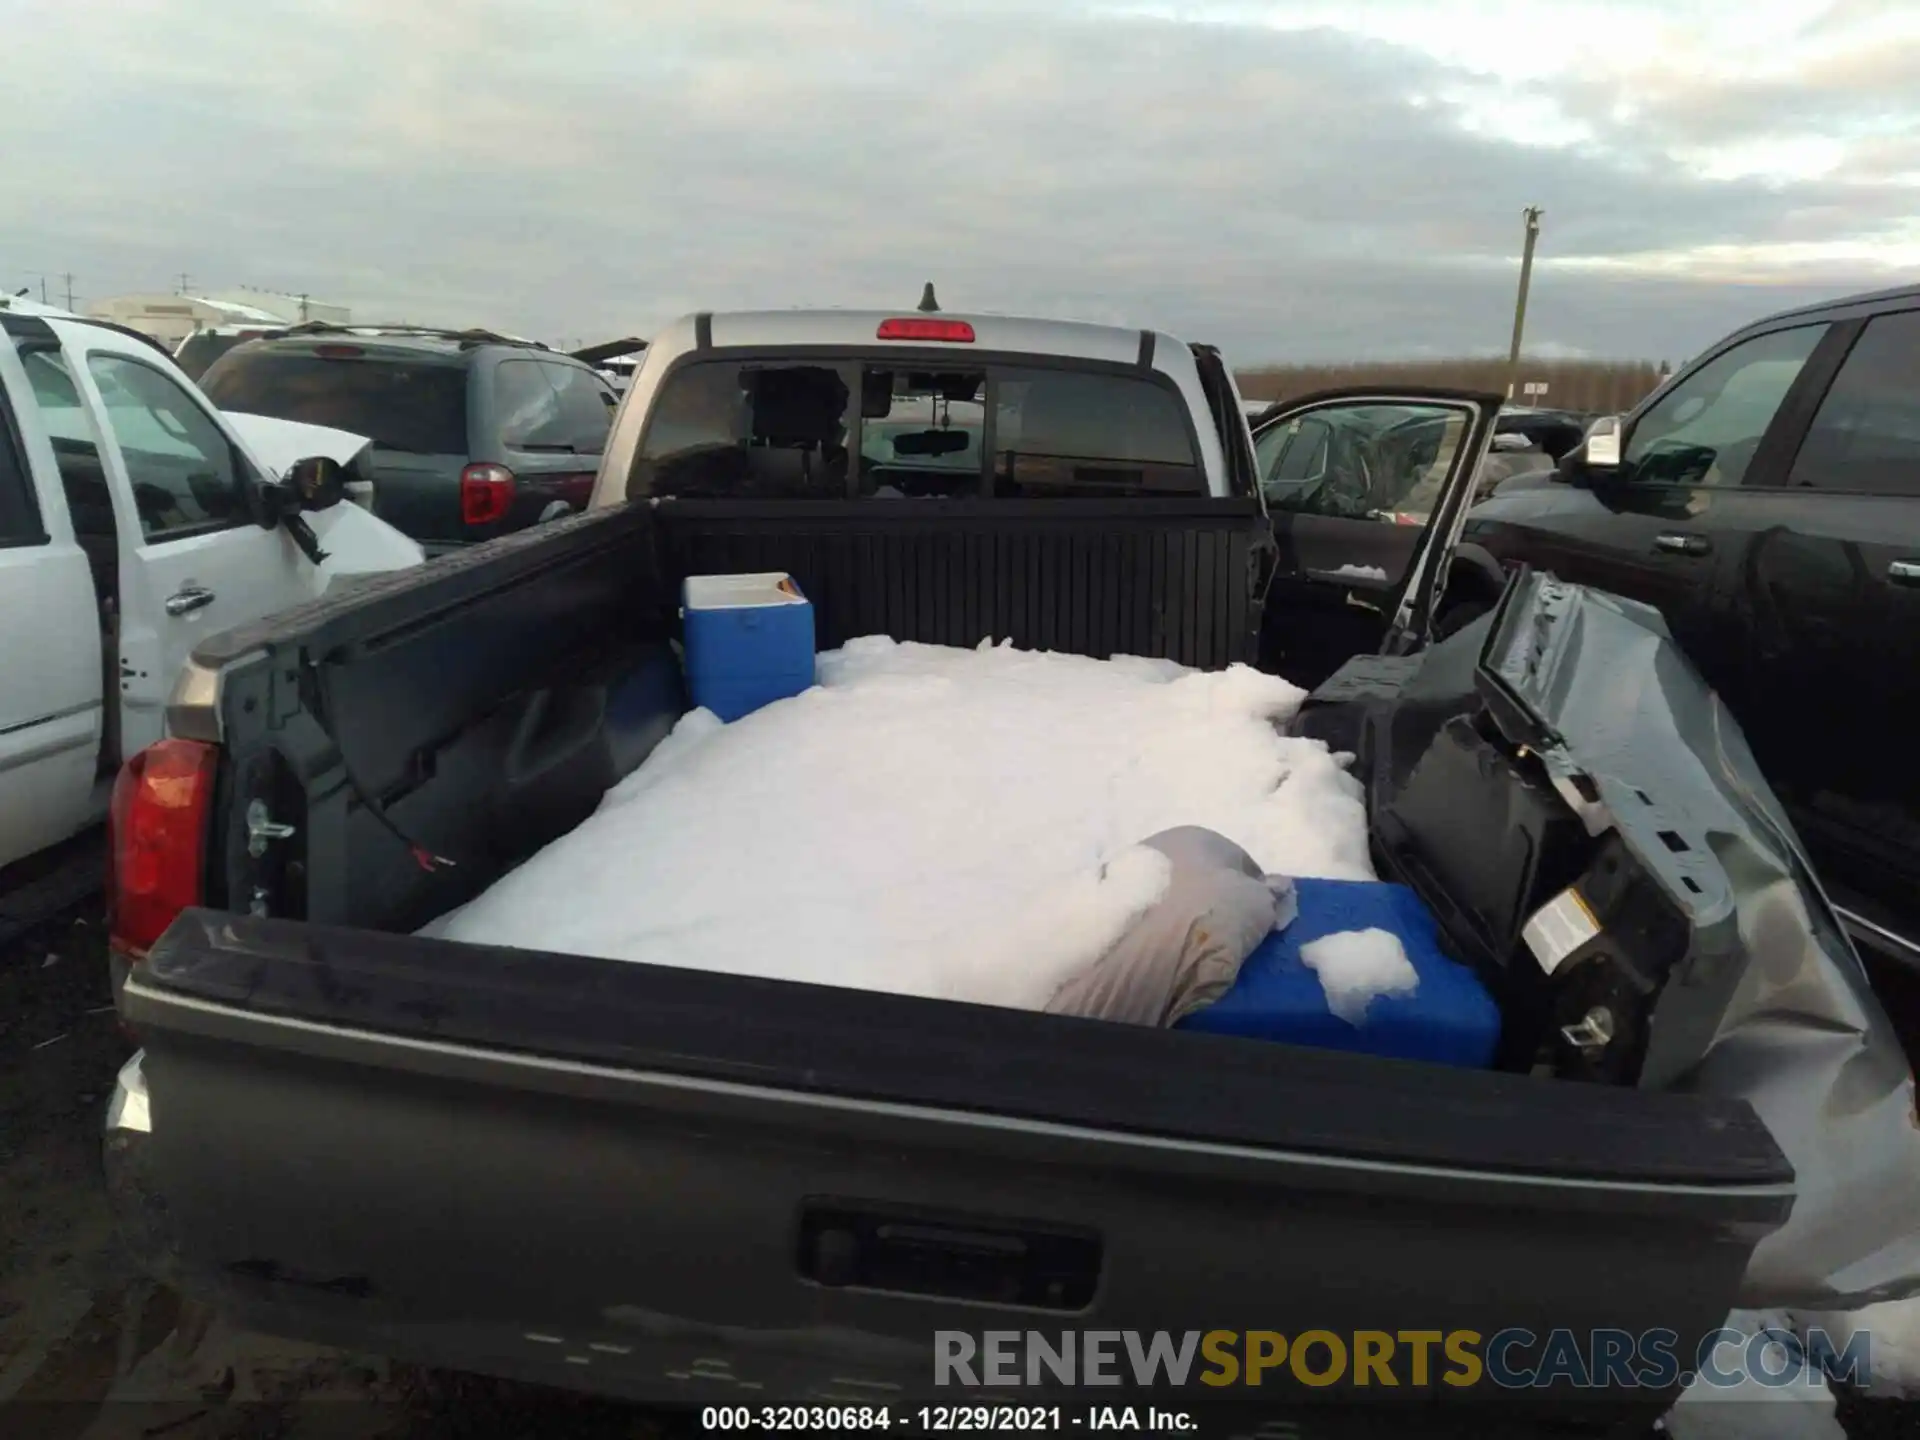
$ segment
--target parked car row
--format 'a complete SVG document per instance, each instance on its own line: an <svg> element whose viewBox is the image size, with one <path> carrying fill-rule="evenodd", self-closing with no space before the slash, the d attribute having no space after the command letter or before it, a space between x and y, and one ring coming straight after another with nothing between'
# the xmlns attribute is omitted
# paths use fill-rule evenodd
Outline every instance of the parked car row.
<svg viewBox="0 0 1920 1440"><path fill-rule="evenodd" d="M1910 896L1920 890L1920 775L1889 737L1914 695L1908 668L1891 661L1920 636L1920 556L1911 393L1920 299L1903 289L1767 319L1705 352L1619 424L1626 442L1618 464L1593 464L1580 441L1599 416L1503 405L1479 472L1482 497L1454 547L1436 626L1444 635L1491 609L1510 567L1524 561L1656 606L1745 725L1829 881L1846 894L1858 938L1920 959ZM231 326L183 341L179 362L206 365L201 391L229 432L260 415L370 437L350 476L378 515L438 554L585 507L622 392L608 370L637 366L647 344L633 337L566 354L492 331L314 324L271 331ZM1393 607L1459 430L1443 408L1404 403L1307 414L1241 400L1252 426L1261 491L1288 566L1277 584L1297 584L1334 633ZM96 402L121 424L140 406L97 376L95 394L55 395L49 350L23 351L72 483L76 449L92 446L85 406ZM120 551L99 520L111 508L99 490L75 512L104 606ZM123 352L116 364L150 367L156 346L48 309L43 321ZM140 464L185 442L150 426ZM139 492L149 526L175 498L150 485ZM119 596L103 614L132 637L143 631ZM965 429L967 408L947 402L941 423ZM208 518L188 497L172 519ZM932 494L924 457L909 484ZM256 606L277 604L282 592L260 589ZM866 442L892 446L875 421ZM935 467L973 463L960 451ZM1002 404L1003 430L1018 413Z"/></svg>
<svg viewBox="0 0 1920 1440"><path fill-rule="evenodd" d="M1479 473L1483 502L1463 524L1436 624L1444 635L1490 609L1512 565L1524 562L1655 605L1744 724L1830 882L1847 894L1858 937L1920 959L1910 896L1920 891L1920 773L1888 739L1914 695L1910 669L1891 661L1920 636L1920 534L1911 394L1920 311L1914 290L1898 290L1760 321L1700 356L1620 423L1620 463L1594 464L1580 442L1599 416L1503 405ZM585 507L622 393L610 371L633 369L647 346L635 337L564 354L493 331L313 324L273 330L231 325L183 341L178 363L205 366L201 392L229 432L256 415L370 437L350 476L381 517L438 554ZM1241 400L1252 427L1261 492L1294 582L1337 632L1357 613L1381 614L1394 604L1459 432L1443 408L1404 403L1308 414ZM95 402L123 426L140 405L98 375L92 402L81 387L56 397L50 350L22 352L60 447L68 486L92 433L85 406ZM44 321L123 353L114 364L151 367L155 348L136 336L18 302L8 312L17 324L41 309ZM111 508L99 490L75 512L104 606L120 551L99 520ZM148 526L209 516L150 484L135 503ZM150 426L139 464L185 442ZM118 596L107 617L133 637L142 631ZM967 407L946 403L941 423L965 429ZM960 451L936 465L972 464Z"/></svg>

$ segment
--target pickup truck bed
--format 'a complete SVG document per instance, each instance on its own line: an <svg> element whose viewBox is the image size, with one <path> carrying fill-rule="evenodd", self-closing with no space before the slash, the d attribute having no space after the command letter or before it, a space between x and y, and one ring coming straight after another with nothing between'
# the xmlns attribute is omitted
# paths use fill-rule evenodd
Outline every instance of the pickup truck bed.
<svg viewBox="0 0 1920 1440"><path fill-rule="evenodd" d="M147 1263L254 1326L449 1364L684 1403L932 1395L932 1332L943 1329L1548 1329L1711 1330L1725 1314L1753 1247L1788 1216L1793 1173L1753 1111L1737 1100L1431 1067L986 1007L416 938L411 932L589 814L605 788L637 765L685 707L670 646L677 579L692 569L789 569L816 599L824 646L864 632L966 644L991 634L1098 655L1127 649L1212 665L1252 654L1263 520L1237 501L945 509L669 501L589 514L293 611L202 645L172 718L173 732L221 750L203 895L134 966L121 1003L145 1050L133 1082L147 1106L109 1142L123 1222ZM256 801L294 833L252 847L244 816Z"/></svg>
<svg viewBox="0 0 1920 1440"><path fill-rule="evenodd" d="M874 632L927 643L972 644L989 635L1023 646L1095 655L1144 654L1209 668L1255 657L1259 643L1258 583L1273 540L1255 501L1197 500L1107 502L945 501L936 516L857 502L666 501L595 512L439 562L424 588L392 576L204 642L195 663L221 673L221 733L236 764L266 766L254 779L276 814L287 810L299 834L271 860L301 865L306 878L275 895L272 914L410 930L472 896L502 870L586 818L610 783L634 768L686 707L669 643L676 632L679 579L687 574L788 570L813 602L820 648ZM404 832L459 864L431 874L393 860L404 851L367 799ZM261 877L240 846L211 894L250 895Z"/></svg>

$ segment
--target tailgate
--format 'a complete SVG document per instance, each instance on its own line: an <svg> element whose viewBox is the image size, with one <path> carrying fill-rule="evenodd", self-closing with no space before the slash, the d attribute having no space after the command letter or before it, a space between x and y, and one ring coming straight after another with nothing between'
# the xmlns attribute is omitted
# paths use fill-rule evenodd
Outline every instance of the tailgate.
<svg viewBox="0 0 1920 1440"><path fill-rule="evenodd" d="M1748 1255L1791 1206L1791 1171L1744 1103L1401 1064L1274 1045L904 997L187 911L127 986L122 1010L141 1035L151 1119L143 1169L168 1215L189 1288L214 1292L245 1324L442 1363L687 1403L934 1396L935 1331L1394 1331L1711 1330L1724 1318Z"/></svg>

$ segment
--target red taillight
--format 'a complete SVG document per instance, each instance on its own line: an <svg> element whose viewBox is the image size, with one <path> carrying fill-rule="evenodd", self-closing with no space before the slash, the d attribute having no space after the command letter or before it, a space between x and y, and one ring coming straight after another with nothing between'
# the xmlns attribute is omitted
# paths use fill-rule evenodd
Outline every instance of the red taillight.
<svg viewBox="0 0 1920 1440"><path fill-rule="evenodd" d="M468 526L486 525L505 518L511 506L515 488L515 477L506 467L495 464L475 464L465 467L461 475L460 492L462 520Z"/></svg>
<svg viewBox="0 0 1920 1440"><path fill-rule="evenodd" d="M110 809L109 932L113 947L136 956L145 952L183 909L202 903L207 814L213 792L218 750L214 745L182 739L164 739L137 753L125 764L115 782Z"/></svg>
<svg viewBox="0 0 1920 1440"><path fill-rule="evenodd" d="M955 320L908 318L893 318L883 321L878 327L877 338L884 340L925 341L971 343L976 339L973 327L968 322Z"/></svg>
<svg viewBox="0 0 1920 1440"><path fill-rule="evenodd" d="M576 508L584 509L589 501L597 475L592 472L560 475L554 485L558 495Z"/></svg>

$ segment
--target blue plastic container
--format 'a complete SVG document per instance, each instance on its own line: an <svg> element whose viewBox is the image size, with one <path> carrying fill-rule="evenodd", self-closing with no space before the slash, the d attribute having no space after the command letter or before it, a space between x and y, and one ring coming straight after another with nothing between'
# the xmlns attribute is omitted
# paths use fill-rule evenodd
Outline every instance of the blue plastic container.
<svg viewBox="0 0 1920 1440"><path fill-rule="evenodd" d="M1484 1069L1493 1060L1502 1021L1495 1001L1471 971L1442 954L1436 922L1414 892L1406 887L1383 883L1304 879L1296 881L1300 913L1290 925L1269 935L1247 959L1233 987L1215 1003L1184 1018L1176 1027L1396 1058ZM1378 928L1397 935L1420 980L1413 992L1377 995L1369 1001L1363 1025L1355 1026L1330 1012L1319 976L1300 959L1302 946L1330 934Z"/></svg>
<svg viewBox="0 0 1920 1440"><path fill-rule="evenodd" d="M729 723L775 701L801 693L815 683L815 631L812 607L786 573L775 572L758 574L689 576L683 586L683 637L688 685L691 701Z"/></svg>

